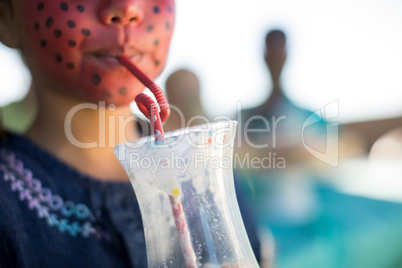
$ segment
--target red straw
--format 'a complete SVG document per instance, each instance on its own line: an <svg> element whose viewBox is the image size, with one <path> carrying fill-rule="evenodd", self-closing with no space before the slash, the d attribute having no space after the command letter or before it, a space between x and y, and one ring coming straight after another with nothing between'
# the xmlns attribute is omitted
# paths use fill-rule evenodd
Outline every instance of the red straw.
<svg viewBox="0 0 402 268"><path fill-rule="evenodd" d="M151 97L143 93L141 93L135 97L135 102L136 100L137 105L142 112L150 121L151 125L151 129L153 130L155 137L155 142L163 142L165 141L163 128L162 125L160 114L158 108L158 106Z"/></svg>
<svg viewBox="0 0 402 268"><path fill-rule="evenodd" d="M158 106L151 97L143 93L141 93L135 97L135 100L139 109L151 122L151 127L154 132L155 138L155 142L164 142L165 140L162 124L169 117L170 109L166 99L160 87L157 85L150 79L136 66L126 57L121 57L117 59L123 65L148 88L149 88L154 95L159 105L160 111L159 113ZM179 235L179 241L187 268L196 268L197 264L196 257L192 246L187 224L181 201L179 198L175 198L169 195L169 200L171 204L173 215L175 219L176 228Z"/></svg>
<svg viewBox="0 0 402 268"><path fill-rule="evenodd" d="M162 91L158 85L157 85L150 79L136 66L129 59L125 57L121 57L117 59L122 64L135 76L153 93L160 108L160 116L161 122L165 122L170 114L170 109L166 99ZM149 107L152 101L154 103L152 99L145 94L141 92L135 99L138 106L141 112L149 119L153 112L153 107ZM163 133L162 125L160 123L160 128L157 129L162 133ZM150 120L151 122L154 120Z"/></svg>

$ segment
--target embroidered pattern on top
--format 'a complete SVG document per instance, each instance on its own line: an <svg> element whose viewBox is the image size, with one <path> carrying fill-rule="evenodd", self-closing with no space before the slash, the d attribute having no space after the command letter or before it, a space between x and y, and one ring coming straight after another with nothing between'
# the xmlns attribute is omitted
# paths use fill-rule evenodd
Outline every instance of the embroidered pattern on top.
<svg viewBox="0 0 402 268"><path fill-rule="evenodd" d="M84 204L76 204L71 201L64 201L62 197L53 194L50 189L43 187L40 181L32 176L32 172L28 169L24 168L24 163L20 160L16 159L14 153L1 148L0 156L7 164L0 164L0 170L4 172L3 179L6 182L10 182L12 191L19 192L19 201L26 201L29 209L37 211L38 217L46 220L49 226L58 228L61 233L66 233L74 237L80 235L86 238L93 235L101 239L103 233L96 227L94 227L95 218L91 210Z"/></svg>

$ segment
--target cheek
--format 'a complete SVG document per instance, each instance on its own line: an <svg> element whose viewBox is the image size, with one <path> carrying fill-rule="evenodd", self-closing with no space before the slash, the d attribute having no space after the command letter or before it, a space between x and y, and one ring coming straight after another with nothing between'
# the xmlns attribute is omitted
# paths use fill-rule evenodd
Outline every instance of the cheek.
<svg viewBox="0 0 402 268"><path fill-rule="evenodd" d="M26 8L26 18L25 27L27 30L28 42L24 42L25 45L24 50L30 51L34 55L40 58L40 62L52 70L52 73L61 73L68 76L68 72L74 71L77 67L79 58L78 48L83 39L91 35L91 29L85 26L85 18L84 14L86 11L85 5L77 4L72 4L68 1L64 2L33 0L35 1L27 1Z"/></svg>
<svg viewBox="0 0 402 268"><path fill-rule="evenodd" d="M174 27L175 10L174 9L174 2L166 1L159 4L150 4L147 8L146 12L147 14L146 18L143 23L148 39L149 48L154 50L153 66L162 69L165 62L167 53L170 43Z"/></svg>

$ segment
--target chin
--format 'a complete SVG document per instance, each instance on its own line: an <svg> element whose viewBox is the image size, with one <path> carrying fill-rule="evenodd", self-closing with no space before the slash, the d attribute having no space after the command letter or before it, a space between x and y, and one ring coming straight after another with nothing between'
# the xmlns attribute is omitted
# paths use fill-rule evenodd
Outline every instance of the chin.
<svg viewBox="0 0 402 268"><path fill-rule="evenodd" d="M123 82L119 85L116 83L107 83L103 86L100 85L95 87L91 86L86 87L84 90L86 96L84 98L89 102L96 104L103 102L107 105L112 104L118 106L122 106L130 104L135 98L139 93L143 92L145 87L138 81L132 82ZM117 84L119 86L114 86Z"/></svg>
<svg viewBox="0 0 402 268"><path fill-rule="evenodd" d="M98 105L103 104L106 106L110 105L121 106L126 106L133 102L135 98L135 96L124 96L117 95L113 96L97 96L87 97L86 100L87 102L92 103Z"/></svg>
<svg viewBox="0 0 402 268"><path fill-rule="evenodd" d="M121 106L119 107L123 106L127 106L131 104L134 100L134 97L133 99L129 99L128 101L128 99L118 100L104 100L106 106L109 105L114 105L118 107Z"/></svg>

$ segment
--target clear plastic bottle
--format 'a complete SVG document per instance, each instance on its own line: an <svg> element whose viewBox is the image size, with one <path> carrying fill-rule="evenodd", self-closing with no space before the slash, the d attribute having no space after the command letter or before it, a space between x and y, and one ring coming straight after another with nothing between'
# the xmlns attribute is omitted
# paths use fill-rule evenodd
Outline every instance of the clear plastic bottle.
<svg viewBox="0 0 402 268"><path fill-rule="evenodd" d="M165 134L166 140L164 144L156 144L153 136L116 146L115 153L129 176L138 200L141 210L146 242L148 267L259 267L252 250L241 217L235 193L233 177L233 146L237 121L224 121L170 132Z"/></svg>

